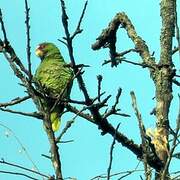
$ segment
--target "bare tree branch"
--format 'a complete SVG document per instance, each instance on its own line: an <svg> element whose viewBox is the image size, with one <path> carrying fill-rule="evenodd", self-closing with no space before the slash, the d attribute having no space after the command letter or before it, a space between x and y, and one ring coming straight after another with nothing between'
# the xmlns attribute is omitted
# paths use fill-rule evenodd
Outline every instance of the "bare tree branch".
<svg viewBox="0 0 180 180"><path fill-rule="evenodd" d="M156 67L155 65L155 61L154 59L149 52L149 51L148 47L143 39L139 36L137 34L133 25L127 15L123 12L124 13L118 13L109 24L109 26L105 29L103 31L99 37L98 37L96 42L92 45L92 49L95 50L97 50L103 47L107 46L107 44L109 45L110 53L112 57L115 57L113 59L111 58L112 61L116 58L117 54L115 46L116 40L116 34L118 29L120 25L127 31L128 35L134 43L136 51L137 51L143 60L144 64L145 64L151 67Z"/></svg>
<svg viewBox="0 0 180 180"><path fill-rule="evenodd" d="M23 98L18 97L14 99L9 102L4 103L0 103L0 107L5 107L6 108L8 106L12 106L18 104L27 100L28 99L30 99L30 96L29 95L27 96L21 97Z"/></svg>
<svg viewBox="0 0 180 180"><path fill-rule="evenodd" d="M5 44L8 44L8 41L5 28L3 20L1 8L0 9L0 18L1 28L3 33L4 39Z"/></svg>
<svg viewBox="0 0 180 180"><path fill-rule="evenodd" d="M150 66L144 63L138 63L131 61L127 60L124 58L120 56L121 57L118 56L113 60L116 61L117 66L119 63L126 62L126 63L134 65L139 66L143 68L149 67L148 68L154 69L154 67L152 66ZM102 65L105 65L109 63L112 63L112 60L105 60Z"/></svg>
<svg viewBox="0 0 180 180"><path fill-rule="evenodd" d="M97 97L99 98L97 98L100 103L101 99L100 101L101 93L101 85L103 77L102 75L98 75L97 77L98 83L98 96Z"/></svg>
<svg viewBox="0 0 180 180"><path fill-rule="evenodd" d="M41 119L43 119L43 115L37 112L29 113L19 111L15 111L10 109L2 108L0 108L1 111L7 112L15 114L23 115L24 116L33 117L39 119L43 120Z"/></svg>
<svg viewBox="0 0 180 180"><path fill-rule="evenodd" d="M29 81L33 80L32 79L31 64L31 53L30 40L31 42L30 35L30 18L29 13L30 9L28 5L28 1L26 0L25 1L25 8L26 18L25 22L26 26L26 34L27 42L27 46L26 50L27 54L28 70L29 74L28 72L29 76Z"/></svg>
<svg viewBox="0 0 180 180"><path fill-rule="evenodd" d="M180 51L180 47L176 47L172 50L172 54L174 54L179 51Z"/></svg>
<svg viewBox="0 0 180 180"><path fill-rule="evenodd" d="M40 180L38 179L33 177L26 174L20 172L6 171L0 170L0 173L2 173L14 175L19 176L23 176L27 178L35 180Z"/></svg>
<svg viewBox="0 0 180 180"><path fill-rule="evenodd" d="M61 166L60 154L58 150L60 148L57 145L56 139L54 133L52 129L52 126L50 118L50 110L49 112L43 111L45 112L44 117L43 123L45 128L46 133L48 137L50 145L51 145L50 151L51 155L51 161L55 171L56 177L55 179L59 180L63 180L63 178Z"/></svg>
<svg viewBox="0 0 180 180"><path fill-rule="evenodd" d="M1 158L0 163L3 164L14 167L27 171L41 176L44 177L48 178L50 177L46 175L31 169L25 167L20 165L8 162L3 159L2 160Z"/></svg>
<svg viewBox="0 0 180 180"><path fill-rule="evenodd" d="M72 40L75 36L83 31L80 27L84 16L85 14L86 9L87 7L88 1L86 1L84 5L84 7L81 15L76 29L72 36L71 37Z"/></svg>
<svg viewBox="0 0 180 180"><path fill-rule="evenodd" d="M172 81L175 85L180 86L180 82L175 79L172 79Z"/></svg>
<svg viewBox="0 0 180 180"><path fill-rule="evenodd" d="M14 131L5 125L1 123L0 122L0 126L4 128L10 132L14 137L18 144L18 146L19 144L21 148L25 154L27 158L32 164L37 171L38 172L39 172L38 168L32 159L30 155L25 147L18 137L16 135Z"/></svg>
<svg viewBox="0 0 180 180"><path fill-rule="evenodd" d="M174 137L172 144L172 146L169 152L169 155L167 160L162 174L162 178L165 179L166 177L167 172L172 158L173 156L174 151L178 144L177 141L178 135L180 128L180 95L178 95L179 97L179 110L177 119L176 123L177 121L176 129Z"/></svg>
<svg viewBox="0 0 180 180"><path fill-rule="evenodd" d="M68 121L67 122L65 127L62 131L60 135L56 138L56 142L58 143L62 143L61 140L61 139L63 136L72 125L74 122L74 117L72 120Z"/></svg>
<svg viewBox="0 0 180 180"><path fill-rule="evenodd" d="M117 176L118 179L119 180L124 178L136 172L142 172L145 170L138 169L140 162L141 161L139 161L136 167L132 170L125 171L117 173L114 173L109 176L111 177L115 177L116 176L122 175L122 176L118 178ZM107 179L107 174L101 174L103 175L99 175L92 178L89 180L93 180L97 179L98 180L103 179Z"/></svg>
<svg viewBox="0 0 180 180"><path fill-rule="evenodd" d="M141 138L142 142L143 156L143 161L144 165L145 173L146 180L148 180L149 175L148 166L147 158L148 150L148 146L147 142L145 138L146 134L145 132L145 128L142 118L141 114L138 109L137 104L135 93L132 90L131 92L132 104L133 107L137 118L140 131Z"/></svg>
<svg viewBox="0 0 180 180"><path fill-rule="evenodd" d="M110 156L109 165L107 171L107 180L110 180L111 175L111 171L113 158L113 151L116 140L116 134L115 132L114 136L113 141L110 148ZM116 128L116 131L117 132L120 125L120 122Z"/></svg>
<svg viewBox="0 0 180 180"><path fill-rule="evenodd" d="M180 32L178 24L178 17L177 19L178 15L177 10L177 5L175 0L174 2L175 6L174 4L175 18L175 23L176 37L177 42L178 46L179 47L177 51L179 51L179 61L180 59Z"/></svg>

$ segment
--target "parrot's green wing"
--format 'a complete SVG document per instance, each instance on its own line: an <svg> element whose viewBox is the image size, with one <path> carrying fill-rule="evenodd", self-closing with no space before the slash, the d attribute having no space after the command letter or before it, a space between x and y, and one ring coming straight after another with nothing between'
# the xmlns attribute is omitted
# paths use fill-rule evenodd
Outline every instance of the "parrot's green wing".
<svg viewBox="0 0 180 180"><path fill-rule="evenodd" d="M35 74L34 79L43 89L43 91L47 94L50 99L49 103L44 100L42 101L44 106L50 109L52 108L54 104L56 99L60 97L60 99L67 98L69 97L72 85L72 82L73 74L70 68L68 67L60 53L58 49L54 44L50 43L44 43L40 44L36 51L36 54L40 57L42 61L37 69ZM63 108L61 103L60 102L61 105L55 106L50 116L50 118L52 122L52 127L54 131L58 130L60 121L60 115L63 111L64 107Z"/></svg>

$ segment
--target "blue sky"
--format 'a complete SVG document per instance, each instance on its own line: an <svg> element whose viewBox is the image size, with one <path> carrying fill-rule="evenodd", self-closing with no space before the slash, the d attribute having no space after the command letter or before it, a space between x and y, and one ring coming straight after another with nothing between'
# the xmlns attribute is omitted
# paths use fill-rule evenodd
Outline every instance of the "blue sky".
<svg viewBox="0 0 180 180"><path fill-rule="evenodd" d="M113 94L110 100L111 106L114 101L118 87L122 87L123 91L119 106L123 112L131 115L130 119L116 116L109 119L114 126L121 122L119 130L131 138L137 143L141 143L137 121L131 106L130 91L134 90L136 94L139 108L141 111L146 127L154 127L155 123L155 117L148 115L154 107L155 103L152 99L155 94L153 84L149 76L148 70L122 63L118 68L112 68L108 65L101 67L103 60L108 59L108 50L104 49L97 51L91 51L91 45L117 12L125 11L135 26L138 33L148 44L151 52L155 51L155 57L159 60L159 38L161 22L160 23L159 1L155 0L148 1L146 0L133 1L129 0L114 1L108 0L90 0L87 9L82 25L84 31L74 40L74 51L76 62L90 65L91 67L86 69L84 76L85 83L90 94L94 98L97 94L97 82L96 77L99 73L103 75L102 89L106 91L106 95ZM74 143L64 144L60 145L60 149L62 160L62 169L64 177L75 177L79 180L88 180L98 175L106 173L109 161L109 154L112 137L108 135L102 136L96 126L81 118L77 118L72 127L64 137L64 141L73 139ZM40 155L49 153L49 147L46 135L43 130L42 123L38 120L31 118L0 112L0 147L1 147L0 158L32 168L33 166L31 162L17 141L13 134L1 125L2 124L11 129L19 139L34 162L40 171L46 174L53 174L50 161ZM60 49L65 59L69 61L68 53L66 47L56 40L63 37L64 33L61 22L61 10L59 1L45 0L47 1L38 0L40 1L29 1L30 11L32 63L34 72L40 61L34 54L34 50L39 43L45 41L54 42ZM9 1L5 0L1 0L0 3L4 17L8 37L18 56L26 65L26 45L24 1L20 0ZM19 80L14 75L3 56L0 54L0 102L6 102L16 97L25 95L24 90L19 84ZM114 156L112 172L113 173L134 169L139 162L135 156L128 150L117 143L114 150ZM85 1L81 0L76 1L67 0L67 9L71 33L75 29ZM123 29L118 34L118 50L121 51L134 47ZM177 100L177 94L178 88L174 86L174 99L171 108L170 118L173 124L175 124L178 103ZM18 105L12 109L28 112L33 112L35 108L31 101L27 101L21 105ZM83 97L75 81L72 92L71 97L75 99L82 99ZM23 180L23 177L0 174L0 179L13 180ZM141 58L134 54L127 56L128 60L141 62ZM66 121L73 118L73 114L66 114L63 118L62 126L64 126ZM0 170L17 170L0 164ZM176 55L173 59L179 70L178 56ZM126 179L139 178L139 173L136 173ZM178 162L174 161L173 165L174 171L178 169ZM141 164L138 169L143 169ZM0 31L0 36L2 39L2 34Z"/></svg>

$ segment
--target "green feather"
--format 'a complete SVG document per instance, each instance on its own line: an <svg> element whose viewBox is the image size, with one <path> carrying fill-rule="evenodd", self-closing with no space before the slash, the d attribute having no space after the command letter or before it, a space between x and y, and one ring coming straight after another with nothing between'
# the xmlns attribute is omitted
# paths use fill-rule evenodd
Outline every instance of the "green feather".
<svg viewBox="0 0 180 180"><path fill-rule="evenodd" d="M69 67L65 66L67 65L62 56L59 50L54 44L50 43L42 43L41 45L40 43L38 50L42 51L41 52L41 62L39 66L36 71L34 78L36 82L40 85L48 96L48 101L44 99L42 101L45 108L51 109L56 101L57 97L61 96L61 99L69 97L72 85L72 81L73 75L72 71ZM60 116L62 113L64 109L64 108L61 102L60 104L62 105L57 105L53 110L50 116L50 118L52 123L52 127L54 131L58 130L58 129L60 122Z"/></svg>

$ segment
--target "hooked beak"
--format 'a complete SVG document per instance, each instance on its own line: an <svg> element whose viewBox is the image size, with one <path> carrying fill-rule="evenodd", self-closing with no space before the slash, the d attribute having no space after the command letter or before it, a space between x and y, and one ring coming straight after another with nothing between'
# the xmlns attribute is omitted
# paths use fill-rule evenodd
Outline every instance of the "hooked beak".
<svg viewBox="0 0 180 180"><path fill-rule="evenodd" d="M35 51L36 56L40 57L40 58L44 56L44 52L41 50L39 46L38 46Z"/></svg>

